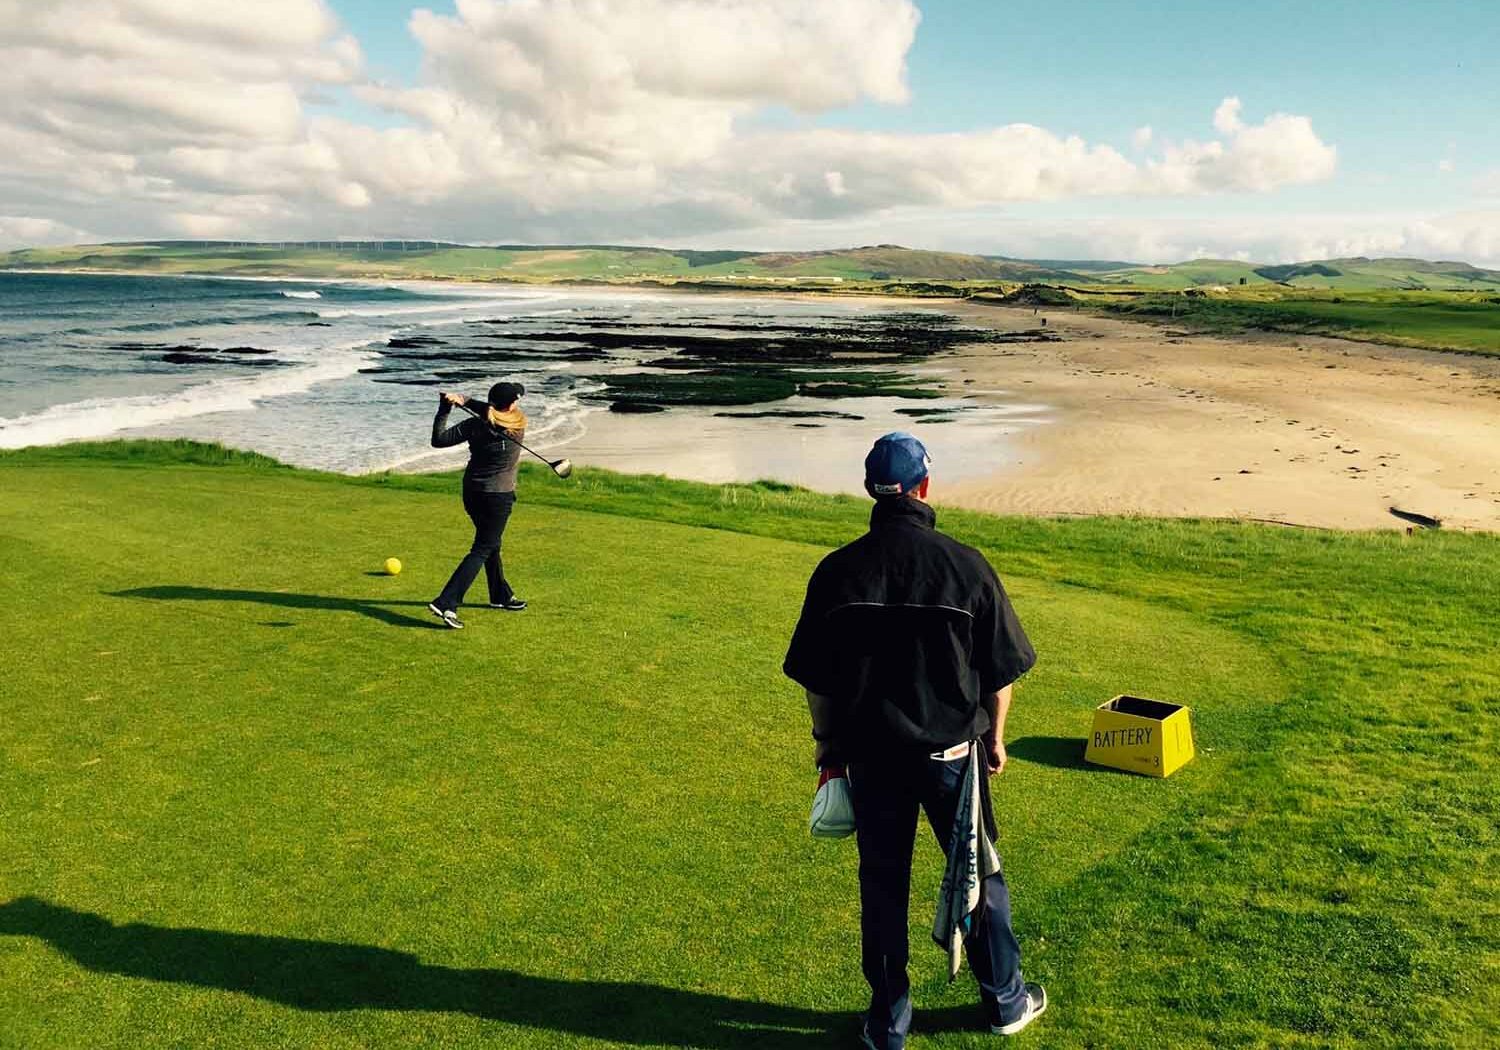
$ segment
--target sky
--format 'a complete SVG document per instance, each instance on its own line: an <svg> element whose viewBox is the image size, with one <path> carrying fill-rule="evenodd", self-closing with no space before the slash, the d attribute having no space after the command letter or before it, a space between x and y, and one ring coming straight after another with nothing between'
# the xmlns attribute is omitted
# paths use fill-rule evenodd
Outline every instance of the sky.
<svg viewBox="0 0 1500 1050"><path fill-rule="evenodd" d="M1043 6L990 0L352 0L0 0L0 247L161 238L307 239L405 237L484 243L618 243L737 249L811 249L878 243L1033 258L1170 262L1206 256L1282 262L1353 255L1406 255L1500 264L1500 3L1460 0L1257 1L1081 0Z"/></svg>

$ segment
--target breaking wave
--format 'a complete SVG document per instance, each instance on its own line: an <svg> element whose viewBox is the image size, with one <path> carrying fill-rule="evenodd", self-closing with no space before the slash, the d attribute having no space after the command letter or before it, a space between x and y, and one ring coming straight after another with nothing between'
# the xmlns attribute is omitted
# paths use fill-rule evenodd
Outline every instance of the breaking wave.
<svg viewBox="0 0 1500 1050"><path fill-rule="evenodd" d="M148 427L214 413L253 410L261 400L304 392L315 385L353 375L376 354L344 347L272 374L220 379L166 394L97 398L50 406L37 412L0 420L0 448L14 448L109 437L124 431Z"/></svg>
<svg viewBox="0 0 1500 1050"><path fill-rule="evenodd" d="M90 334L96 332L141 332L164 331L181 328L203 328L221 325L253 324L315 319L320 315L314 310L279 310L252 314L226 314L158 321L141 322L88 329L70 329L71 334Z"/></svg>

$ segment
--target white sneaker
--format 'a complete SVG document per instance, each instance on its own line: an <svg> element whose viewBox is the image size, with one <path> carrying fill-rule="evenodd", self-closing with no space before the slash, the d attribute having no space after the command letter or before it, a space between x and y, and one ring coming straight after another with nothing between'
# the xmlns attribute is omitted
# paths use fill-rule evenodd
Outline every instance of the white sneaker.
<svg viewBox="0 0 1500 1050"><path fill-rule="evenodd" d="M1043 986L1033 982L1025 982L1024 987L1027 999L1026 1008L1020 1017L1009 1023L997 1025L991 1025L990 1030L992 1034L1008 1036L1017 1034L1046 1011L1048 1004L1047 994Z"/></svg>
<svg viewBox="0 0 1500 1050"><path fill-rule="evenodd" d="M462 629L464 625L454 610L445 610L440 608L434 603L429 603L427 607L432 613L448 627L452 629Z"/></svg>

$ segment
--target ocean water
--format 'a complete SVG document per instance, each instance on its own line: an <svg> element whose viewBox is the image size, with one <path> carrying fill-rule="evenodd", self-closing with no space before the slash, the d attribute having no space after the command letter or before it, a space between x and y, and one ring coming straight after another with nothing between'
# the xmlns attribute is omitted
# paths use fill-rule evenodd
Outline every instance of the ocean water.
<svg viewBox="0 0 1500 1050"><path fill-rule="evenodd" d="M259 451L296 465L347 472L448 467L463 462L463 449L435 453L427 442L438 391L449 388L481 398L492 381L511 377L525 383L529 446L562 454L573 444L599 462L630 462L633 451L661 452L659 436L702 430L728 449L743 442L772 450L776 434L806 448L812 427L783 420L724 420L702 409L677 410L608 428L604 404L587 398L603 387L596 377L614 370L635 371L664 353L659 347L599 349L568 341L568 332L608 331L706 335L855 326L893 308L859 301L808 301L627 290L585 290L429 283L0 273L0 448L114 437L187 436ZM885 429L911 429L895 398L862 401L859 425L819 422L819 437L847 439L851 451ZM1040 418L1041 406L996 406L992 424L949 429L959 445L983 452L997 435ZM729 474L820 483L773 452L727 469ZM842 410L844 402L824 402L812 407ZM687 469L683 476L726 474Z"/></svg>

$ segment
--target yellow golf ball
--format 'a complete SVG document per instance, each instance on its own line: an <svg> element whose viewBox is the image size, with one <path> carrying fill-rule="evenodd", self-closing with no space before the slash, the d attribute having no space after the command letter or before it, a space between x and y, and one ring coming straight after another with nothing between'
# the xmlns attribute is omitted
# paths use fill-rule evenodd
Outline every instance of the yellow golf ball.
<svg viewBox="0 0 1500 1050"><path fill-rule="evenodd" d="M384 565L385 572L390 576L398 575L402 570L402 562L397 558L391 557L385 560Z"/></svg>

